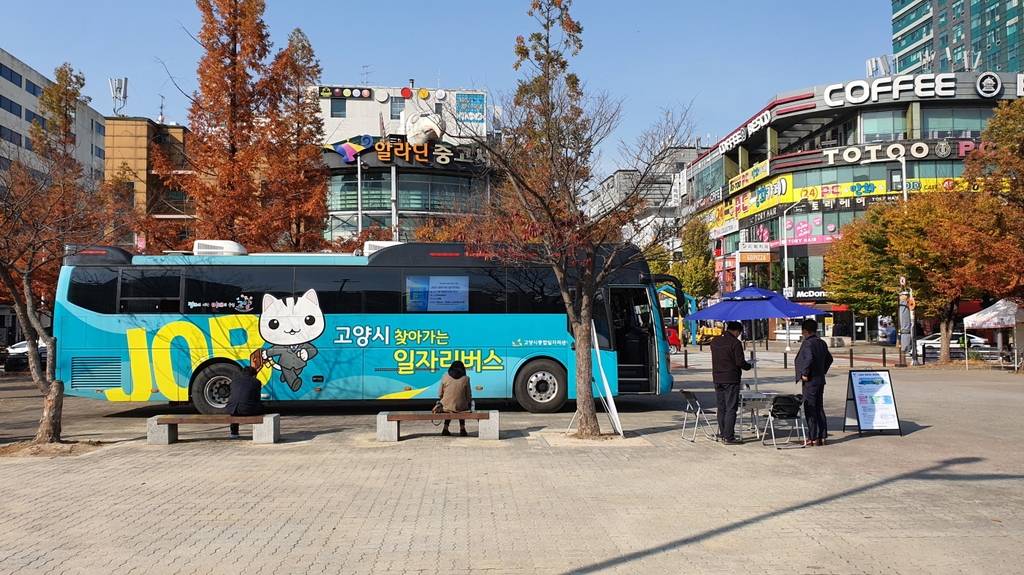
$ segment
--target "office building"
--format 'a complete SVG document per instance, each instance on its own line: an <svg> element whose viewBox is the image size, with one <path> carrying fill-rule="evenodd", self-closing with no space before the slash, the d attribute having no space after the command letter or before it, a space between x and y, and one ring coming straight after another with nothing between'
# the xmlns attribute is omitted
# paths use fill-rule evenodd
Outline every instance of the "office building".
<svg viewBox="0 0 1024 575"><path fill-rule="evenodd" d="M325 160L330 170L328 239L349 238L372 226L393 230L396 240L409 241L427 219L465 213L479 207L489 191L488 168L482 150L471 144L470 137L488 137L494 134L496 125L485 91L417 88L411 80L407 87L353 86L327 85L317 87L324 123Z"/></svg>
<svg viewBox="0 0 1024 575"><path fill-rule="evenodd" d="M892 0L892 41L897 73L933 73L975 71L1010 72L1022 72L1021 51L1021 30L1024 7L1021 0Z"/></svg>

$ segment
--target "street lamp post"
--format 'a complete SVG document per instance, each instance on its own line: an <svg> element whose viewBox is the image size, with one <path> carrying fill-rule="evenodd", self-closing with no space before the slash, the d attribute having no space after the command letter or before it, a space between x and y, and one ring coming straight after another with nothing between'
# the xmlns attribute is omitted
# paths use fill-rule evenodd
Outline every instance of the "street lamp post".
<svg viewBox="0 0 1024 575"><path fill-rule="evenodd" d="M790 287L789 283L788 264L788 236L785 227L785 218L789 211L802 204L807 203L807 198L805 197L783 210L780 224L780 232L782 236L783 246L783 263L784 285L784 296L789 297L789 291ZM786 352L791 352L790 337L790 327L789 318L786 318Z"/></svg>

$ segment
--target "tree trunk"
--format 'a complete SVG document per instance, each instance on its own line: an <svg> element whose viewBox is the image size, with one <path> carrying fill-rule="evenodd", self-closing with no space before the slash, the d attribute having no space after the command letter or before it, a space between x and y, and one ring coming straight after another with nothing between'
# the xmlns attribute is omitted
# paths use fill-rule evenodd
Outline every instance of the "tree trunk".
<svg viewBox="0 0 1024 575"><path fill-rule="evenodd" d="M575 326L576 366L577 421L578 425L577 437L584 439L592 439L600 437L600 430L596 412L593 392L592 337L592 327L590 321L590 313L583 312L580 325Z"/></svg>
<svg viewBox="0 0 1024 575"><path fill-rule="evenodd" d="M958 307L959 299L955 299L940 308L939 313L941 337L940 342L940 353L939 362L950 362L950 348L952 333L955 321L955 313Z"/></svg>
<svg viewBox="0 0 1024 575"><path fill-rule="evenodd" d="M52 380L49 385L49 389L45 397L40 423L34 442L39 443L56 443L61 442L63 397L64 385L61 380ZM51 361L55 359L50 357Z"/></svg>

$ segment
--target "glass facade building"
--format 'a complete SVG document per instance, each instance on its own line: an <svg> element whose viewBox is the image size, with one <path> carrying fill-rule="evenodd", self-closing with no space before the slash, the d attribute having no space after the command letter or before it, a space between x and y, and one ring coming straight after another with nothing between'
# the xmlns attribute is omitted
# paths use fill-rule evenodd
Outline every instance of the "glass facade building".
<svg viewBox="0 0 1024 575"><path fill-rule="evenodd" d="M1022 0L892 0L892 39L897 73L978 71L1021 72L1021 20L1024 15Z"/></svg>

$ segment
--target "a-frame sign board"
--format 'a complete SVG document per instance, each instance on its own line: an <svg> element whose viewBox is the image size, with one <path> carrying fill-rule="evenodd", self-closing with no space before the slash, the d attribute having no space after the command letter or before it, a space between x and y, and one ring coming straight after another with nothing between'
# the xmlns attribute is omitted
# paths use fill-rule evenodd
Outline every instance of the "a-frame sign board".
<svg viewBox="0 0 1024 575"><path fill-rule="evenodd" d="M876 371L852 370L849 373L844 428L857 426L859 436L865 431L873 431L898 430L901 436L903 435L899 419L889 371L885 370Z"/></svg>

